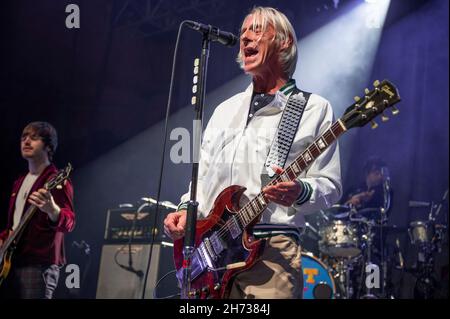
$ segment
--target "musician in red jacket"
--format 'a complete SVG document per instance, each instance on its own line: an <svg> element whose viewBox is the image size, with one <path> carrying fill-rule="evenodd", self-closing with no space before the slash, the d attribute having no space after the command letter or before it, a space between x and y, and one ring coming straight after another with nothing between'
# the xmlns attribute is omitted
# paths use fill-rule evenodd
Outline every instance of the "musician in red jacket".
<svg viewBox="0 0 450 319"><path fill-rule="evenodd" d="M50 191L44 190L44 184L57 173L57 168L51 163L57 147L57 133L54 127L46 122L32 122L24 128L21 138L21 155L28 163L28 173L21 176L14 182L9 205L7 229L0 233L0 247L4 244L10 233L19 230L21 219L31 205L35 205L38 209L24 229L12 258L11 270L0 288L0 295L4 298L51 299L59 279L60 267L65 264L64 243L64 233L72 231L75 224L75 218L73 206L73 190L71 182L67 180L60 188L55 188Z"/></svg>

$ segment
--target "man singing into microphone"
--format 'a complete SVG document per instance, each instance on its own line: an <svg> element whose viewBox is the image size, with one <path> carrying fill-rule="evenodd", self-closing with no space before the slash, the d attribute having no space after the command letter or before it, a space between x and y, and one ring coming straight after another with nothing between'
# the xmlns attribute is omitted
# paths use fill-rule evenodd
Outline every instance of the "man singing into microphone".
<svg viewBox="0 0 450 319"><path fill-rule="evenodd" d="M297 42L294 29L284 14L273 8L256 7L246 16L241 27L240 48L237 60L244 72L252 76L252 82L246 90L221 103L215 110L204 133L199 166L198 201L200 218L208 215L218 194L229 185L241 185L247 188L245 195L251 200L263 189L265 200L269 204L263 213L260 221L252 230L253 236L264 241L264 249L254 265L234 276L229 298L302 298L303 288L303 277L301 265L301 248L299 244L300 229L305 226L304 215L329 207L341 197L341 179L338 143L331 144L295 181L285 181L267 187L267 177L273 177L273 171L278 174L298 156L321 134L329 128L333 121L333 111L329 102L320 96L298 90L292 77L297 64ZM186 203L190 197L189 192L182 196L178 211L168 215L164 222L166 232L175 240L184 236L186 221ZM279 125L285 111L292 110L289 100L303 102L303 113L298 126ZM289 152L270 148L279 131L283 136L292 135ZM285 159L270 161L268 153L275 155L270 159ZM291 120L290 113L285 114Z"/></svg>

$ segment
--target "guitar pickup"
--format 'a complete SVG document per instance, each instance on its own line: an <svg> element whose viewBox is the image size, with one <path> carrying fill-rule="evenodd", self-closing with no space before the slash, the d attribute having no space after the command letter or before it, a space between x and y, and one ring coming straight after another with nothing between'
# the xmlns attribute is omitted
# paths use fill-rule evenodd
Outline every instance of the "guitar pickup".
<svg viewBox="0 0 450 319"><path fill-rule="evenodd" d="M215 231L212 236L210 238L210 242L214 251L216 255L218 255L224 250L224 246L217 234Z"/></svg>
<svg viewBox="0 0 450 319"><path fill-rule="evenodd" d="M234 215L233 217L228 220L227 225L233 239L236 239L242 232L242 231Z"/></svg>

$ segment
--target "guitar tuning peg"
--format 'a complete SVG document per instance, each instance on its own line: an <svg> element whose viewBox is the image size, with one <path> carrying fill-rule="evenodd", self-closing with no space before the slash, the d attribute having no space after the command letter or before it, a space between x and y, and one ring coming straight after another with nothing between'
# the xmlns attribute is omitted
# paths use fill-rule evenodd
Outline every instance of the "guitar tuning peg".
<svg viewBox="0 0 450 319"><path fill-rule="evenodd" d="M59 190L61 190L63 188L62 185L58 185L55 187Z"/></svg>
<svg viewBox="0 0 450 319"><path fill-rule="evenodd" d="M378 124L374 121L372 119L371 123L371 127L372 129L376 129L378 126Z"/></svg>
<svg viewBox="0 0 450 319"><path fill-rule="evenodd" d="M381 118L381 119L383 122L387 122L389 119L388 115L387 117L383 112Z"/></svg>
<svg viewBox="0 0 450 319"><path fill-rule="evenodd" d="M358 102L362 99L358 96L355 96L354 98L355 102Z"/></svg>
<svg viewBox="0 0 450 319"><path fill-rule="evenodd" d="M378 87L380 85L380 81L379 80L375 80L373 83L374 87Z"/></svg>
<svg viewBox="0 0 450 319"><path fill-rule="evenodd" d="M396 115L400 112L399 109L398 109L394 106L393 105L391 112L393 115Z"/></svg>
<svg viewBox="0 0 450 319"><path fill-rule="evenodd" d="M370 92L371 91L367 88L366 87L364 91L367 96Z"/></svg>

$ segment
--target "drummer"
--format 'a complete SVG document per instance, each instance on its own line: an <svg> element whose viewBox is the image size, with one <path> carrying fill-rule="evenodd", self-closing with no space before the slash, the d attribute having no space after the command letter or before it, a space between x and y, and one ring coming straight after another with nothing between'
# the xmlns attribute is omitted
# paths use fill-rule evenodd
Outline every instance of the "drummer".
<svg viewBox="0 0 450 319"><path fill-rule="evenodd" d="M390 210L393 197L392 187L386 184L389 180L387 166L385 162L378 157L373 156L373 157L368 158L363 168L365 179L366 180L356 187L352 188L343 198L344 203L343 204L351 206L357 210L370 212L368 218L374 218L379 214L374 214L374 212L379 212L380 208L384 208L386 216L387 217Z"/></svg>

